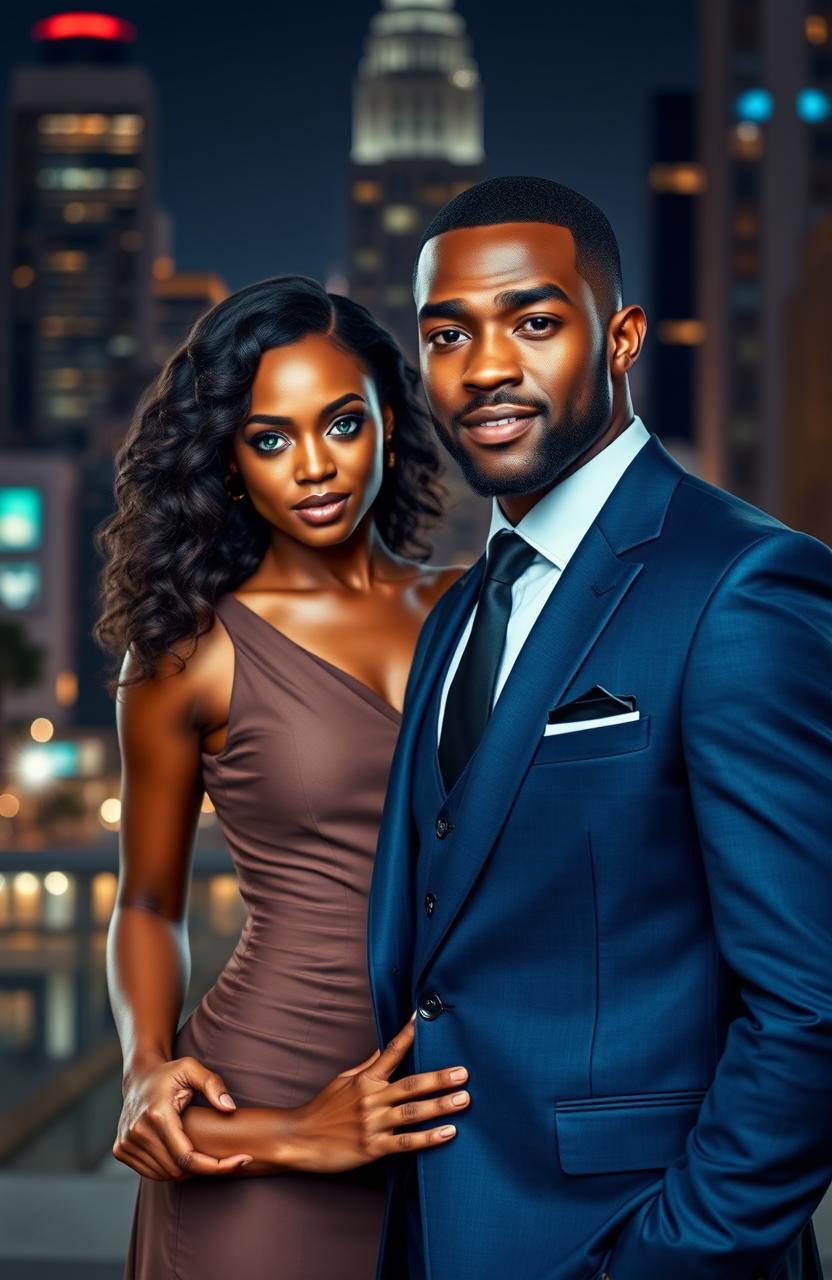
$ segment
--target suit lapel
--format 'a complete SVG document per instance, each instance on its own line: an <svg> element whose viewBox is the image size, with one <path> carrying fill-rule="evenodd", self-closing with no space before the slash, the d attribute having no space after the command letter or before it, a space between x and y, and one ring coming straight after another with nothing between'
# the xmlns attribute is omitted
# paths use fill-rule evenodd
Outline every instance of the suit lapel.
<svg viewBox="0 0 832 1280"><path fill-rule="evenodd" d="M643 567L642 561L620 559L617 553L659 535L673 491L684 473L653 435L625 473L563 572L512 669L470 768L454 823L454 834L443 857L436 862L435 894L437 901L429 937L422 953L415 956L413 968L417 981L463 904L498 837L517 794L544 729L548 709L558 703Z"/></svg>

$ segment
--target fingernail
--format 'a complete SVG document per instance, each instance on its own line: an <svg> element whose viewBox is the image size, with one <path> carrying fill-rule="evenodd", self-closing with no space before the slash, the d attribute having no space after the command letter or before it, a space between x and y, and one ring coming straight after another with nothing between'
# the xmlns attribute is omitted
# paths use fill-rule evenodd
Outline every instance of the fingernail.
<svg viewBox="0 0 832 1280"><path fill-rule="evenodd" d="M466 1079L468 1074L466 1069L462 1067L456 1068L450 1071L449 1078L454 1081L462 1081Z"/></svg>
<svg viewBox="0 0 832 1280"><path fill-rule="evenodd" d="M441 1137L446 1138L452 1137L456 1132L456 1127L452 1125L448 1125L441 1128L439 1131Z"/></svg>
<svg viewBox="0 0 832 1280"><path fill-rule="evenodd" d="M219 1102L226 1106L237 1107L230 1095L226 1091L219 1096Z"/></svg>
<svg viewBox="0 0 832 1280"><path fill-rule="evenodd" d="M253 1163L253 1158L246 1158L240 1162L240 1168L245 1167L252 1163Z"/></svg>
<svg viewBox="0 0 832 1280"><path fill-rule="evenodd" d="M468 1101L468 1094L464 1091L453 1094L452 1101L455 1106L460 1106Z"/></svg>
<svg viewBox="0 0 832 1280"><path fill-rule="evenodd" d="M415 1022L417 1015L418 1011L416 1009L411 1016L409 1020L411 1023Z"/></svg>

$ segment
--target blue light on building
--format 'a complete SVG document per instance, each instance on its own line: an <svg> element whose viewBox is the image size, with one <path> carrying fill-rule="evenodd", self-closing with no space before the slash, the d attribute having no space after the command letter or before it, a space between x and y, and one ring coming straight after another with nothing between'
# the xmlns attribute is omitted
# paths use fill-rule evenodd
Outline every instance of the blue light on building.
<svg viewBox="0 0 832 1280"><path fill-rule="evenodd" d="M40 547L42 539L43 513L43 503L41 490L33 487L0 487L0 551L34 550Z"/></svg>
<svg viewBox="0 0 832 1280"><path fill-rule="evenodd" d="M810 124L819 123L827 119L832 111L832 101L827 93L819 89L811 87L807 87L800 90L796 96L796 107L799 118Z"/></svg>
<svg viewBox="0 0 832 1280"><path fill-rule="evenodd" d="M772 94L768 90L761 88L754 88L743 91L735 100L735 115L742 121L762 123L770 119L774 109L774 102Z"/></svg>

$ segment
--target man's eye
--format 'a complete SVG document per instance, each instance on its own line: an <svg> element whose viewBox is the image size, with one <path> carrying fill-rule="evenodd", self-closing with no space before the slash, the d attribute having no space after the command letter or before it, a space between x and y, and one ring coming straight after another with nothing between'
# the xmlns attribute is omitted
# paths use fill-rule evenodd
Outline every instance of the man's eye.
<svg viewBox="0 0 832 1280"><path fill-rule="evenodd" d="M364 420L363 415L355 414L353 415L348 415L336 421L329 429L326 434L337 438L341 438L353 436L358 433Z"/></svg>
<svg viewBox="0 0 832 1280"><path fill-rule="evenodd" d="M446 329L437 332L433 335L431 340L437 345L443 346L460 345L460 340L465 338L466 336L463 332L455 329Z"/></svg>
<svg viewBox="0 0 832 1280"><path fill-rule="evenodd" d="M532 316L523 321L520 327L522 331L528 333L543 334L553 332L559 323L555 318L547 316Z"/></svg>
<svg viewBox="0 0 832 1280"><path fill-rule="evenodd" d="M289 441L283 436L273 432L266 432L256 436L253 442L258 451L266 453L273 453L282 451L288 445Z"/></svg>

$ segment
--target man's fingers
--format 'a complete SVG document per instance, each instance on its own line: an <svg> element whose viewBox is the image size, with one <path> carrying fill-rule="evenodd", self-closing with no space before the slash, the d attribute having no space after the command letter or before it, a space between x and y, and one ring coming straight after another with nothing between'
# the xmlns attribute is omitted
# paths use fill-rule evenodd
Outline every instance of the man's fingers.
<svg viewBox="0 0 832 1280"><path fill-rule="evenodd" d="M383 1080L389 1080L391 1074L400 1064L413 1043L415 1032L413 1021L409 1021L389 1042L375 1064L372 1069L372 1075Z"/></svg>

